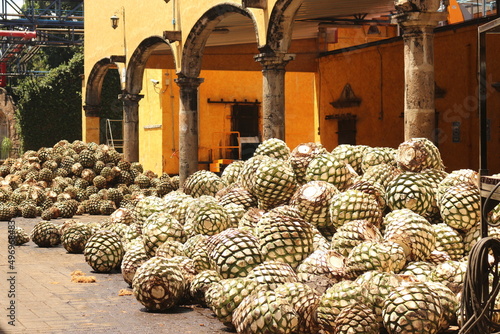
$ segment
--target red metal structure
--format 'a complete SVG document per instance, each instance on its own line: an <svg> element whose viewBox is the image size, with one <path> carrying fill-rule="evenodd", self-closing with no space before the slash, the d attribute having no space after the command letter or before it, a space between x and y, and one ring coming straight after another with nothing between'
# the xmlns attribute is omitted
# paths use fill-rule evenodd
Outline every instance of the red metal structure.
<svg viewBox="0 0 500 334"><path fill-rule="evenodd" d="M2 55L0 65L0 87L7 87L7 79L6 75L7 71L7 63L15 57L15 55L22 51L24 47L24 43L20 43L16 44L10 44L6 51ZM4 37L17 38L25 41L37 38L37 31L27 31L5 30L0 30L0 37Z"/></svg>
<svg viewBox="0 0 500 334"><path fill-rule="evenodd" d="M6 85L6 78L12 76L27 75L25 64L36 54L40 47L46 46L59 47L66 47L72 45L83 45L83 0L57 0L47 1L23 0L23 6L18 6L15 0L0 0L0 76L0 86Z"/></svg>
<svg viewBox="0 0 500 334"><path fill-rule="evenodd" d="M32 39L37 37L37 32L35 31L28 31L8 30L0 30L0 37L13 37L25 39Z"/></svg>

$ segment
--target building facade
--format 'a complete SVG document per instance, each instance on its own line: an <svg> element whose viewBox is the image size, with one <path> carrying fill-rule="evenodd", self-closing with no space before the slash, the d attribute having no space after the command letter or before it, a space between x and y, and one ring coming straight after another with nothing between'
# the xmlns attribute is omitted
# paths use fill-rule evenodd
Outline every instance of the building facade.
<svg viewBox="0 0 500 334"><path fill-rule="evenodd" d="M226 2L212 1L153 0L146 2L124 0L99 3L91 2L85 5L85 77L83 87L84 110L82 114L84 140L99 142L102 82L109 70L118 70L121 79L125 156L132 161L140 161L145 167L159 173L181 174L181 178L220 159L245 158L254 143L273 137L284 139L291 149L303 142L320 142L329 150L342 143L397 147L405 138L405 86L405 45L397 25L385 15L395 10L393 1L364 0L354 3L347 1L262 0ZM448 169L478 168L479 127L477 117L477 28L484 20L436 28L434 39L434 78L436 140ZM493 147L498 147L500 118L496 112L489 114L490 169L500 171L500 160ZM489 50L489 87L500 78L500 70L494 61L496 37L492 36ZM498 110L500 95L491 87L488 100L489 110Z"/></svg>

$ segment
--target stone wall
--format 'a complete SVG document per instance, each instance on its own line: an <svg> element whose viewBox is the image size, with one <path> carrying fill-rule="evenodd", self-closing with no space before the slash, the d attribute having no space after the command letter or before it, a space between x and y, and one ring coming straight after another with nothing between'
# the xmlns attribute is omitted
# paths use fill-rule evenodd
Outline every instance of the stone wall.
<svg viewBox="0 0 500 334"><path fill-rule="evenodd" d="M7 129L8 137L12 140L13 144L13 148L11 152L11 157L15 157L19 156L21 145L21 139L18 130L16 122L15 113L16 107L14 103L12 98L4 88L0 88L0 113L3 114L1 118L5 118L7 125ZM2 140L4 138L0 138L0 145Z"/></svg>

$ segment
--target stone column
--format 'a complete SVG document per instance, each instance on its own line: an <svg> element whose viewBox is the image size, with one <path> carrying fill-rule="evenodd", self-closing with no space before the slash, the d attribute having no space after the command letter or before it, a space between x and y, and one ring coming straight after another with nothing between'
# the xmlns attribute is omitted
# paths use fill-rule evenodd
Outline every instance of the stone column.
<svg viewBox="0 0 500 334"><path fill-rule="evenodd" d="M83 135L83 140L86 142L94 142L98 144L100 143L100 114L102 109L100 105L84 105L83 108L85 112L85 116L84 125L85 132Z"/></svg>
<svg viewBox="0 0 500 334"><path fill-rule="evenodd" d="M179 132L179 175L181 187L188 176L192 174L198 170L198 88L204 79L195 77L178 77L175 81L180 88Z"/></svg>
<svg viewBox="0 0 500 334"><path fill-rule="evenodd" d="M282 53L263 53L255 56L255 60L261 63L263 67L262 74L263 72L263 127L262 140L274 138L285 140L285 68L288 62L294 59L295 55Z"/></svg>
<svg viewBox="0 0 500 334"><path fill-rule="evenodd" d="M119 95L119 99L123 101L123 146L124 160L131 162L139 162L139 136L138 132L139 118L139 101L145 96L138 94L130 94L125 91Z"/></svg>
<svg viewBox="0 0 500 334"><path fill-rule="evenodd" d="M434 142L436 125L435 118L435 104L434 55L433 47L434 43L434 29L440 21L446 20L447 16L447 12L428 12L412 11L410 12L403 12L395 17L403 30L404 50L405 81L404 134L405 140L412 138L424 137Z"/></svg>

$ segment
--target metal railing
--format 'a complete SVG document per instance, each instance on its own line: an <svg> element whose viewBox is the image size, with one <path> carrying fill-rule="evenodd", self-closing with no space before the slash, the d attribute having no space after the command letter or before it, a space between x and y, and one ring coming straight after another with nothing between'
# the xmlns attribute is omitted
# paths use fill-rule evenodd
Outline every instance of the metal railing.
<svg viewBox="0 0 500 334"><path fill-rule="evenodd" d="M240 133L241 132L235 131L231 131L227 132L212 132L212 145L210 151L210 160L225 159L235 159L233 158L241 159ZM231 142L233 136L236 136L236 145L232 145ZM217 158L213 155L218 151Z"/></svg>
<svg viewBox="0 0 500 334"><path fill-rule="evenodd" d="M123 152L123 138L116 138L113 134L112 126L112 122L120 123L120 126L122 126L122 120L118 120L106 119L106 129L105 133L106 137L106 145L110 146L111 147L120 152Z"/></svg>

